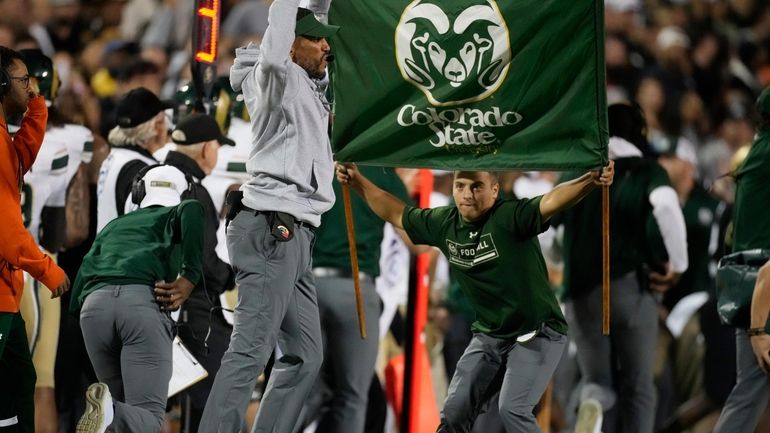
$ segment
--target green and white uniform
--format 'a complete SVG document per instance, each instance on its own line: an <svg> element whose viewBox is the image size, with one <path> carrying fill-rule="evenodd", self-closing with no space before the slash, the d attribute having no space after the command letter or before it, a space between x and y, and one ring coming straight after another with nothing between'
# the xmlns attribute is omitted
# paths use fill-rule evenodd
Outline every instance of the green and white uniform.
<svg viewBox="0 0 770 433"><path fill-rule="evenodd" d="M476 315L472 328L474 337L458 363L441 416L439 432L469 431L480 408L496 391L500 390L500 415L507 432L539 432L532 412L553 373L565 347L567 325L548 282L547 270L537 237L549 225L542 220L539 208L540 196L533 199L497 201L480 220L470 223L463 220L455 206L426 209L407 207L402 216L403 226L413 242L438 247L447 257L451 268Z"/></svg>
<svg viewBox="0 0 770 433"><path fill-rule="evenodd" d="M50 137L51 129L46 134L38 156L29 171L24 176L24 185L22 189L22 211L25 225L35 239L39 243L40 227L43 207L63 207L68 182L67 173L69 162L68 150L65 141L56 139L55 135Z"/></svg>
<svg viewBox="0 0 770 433"><path fill-rule="evenodd" d="M744 162L738 171L736 196L733 216L734 234L734 251L741 251L758 248L770 249L770 127L760 130ZM770 401L770 377L759 368L749 338L743 329L736 329L737 382L729 396L715 429L714 433L752 433L757 426L761 415ZM770 110L770 90L766 89L763 95L768 106L765 110Z"/></svg>
<svg viewBox="0 0 770 433"><path fill-rule="evenodd" d="M39 246L42 232L42 214L45 207L63 208L66 194L68 161L69 157L65 143L52 133L61 128L52 128L46 131L38 156L30 169L24 176L21 200L22 214L26 227ZM50 297L50 290L25 272L24 277L24 289L21 305L21 313L24 318L27 336L37 375L36 387L54 387L54 369L59 332L60 314L60 299ZM44 227L50 230L60 230L64 222L59 222L59 227ZM48 253L55 255L55 250Z"/></svg>

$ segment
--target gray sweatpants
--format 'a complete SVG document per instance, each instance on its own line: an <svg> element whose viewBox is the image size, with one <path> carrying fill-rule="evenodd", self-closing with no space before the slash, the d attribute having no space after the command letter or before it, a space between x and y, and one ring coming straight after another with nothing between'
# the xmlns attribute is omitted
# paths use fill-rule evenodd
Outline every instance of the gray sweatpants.
<svg viewBox="0 0 770 433"><path fill-rule="evenodd" d="M621 433L653 433L655 410L654 359L658 327L658 309L652 295L645 289L640 288L635 275L629 274L611 282L611 315L610 336L602 335L602 295L601 286L594 287L587 295L572 300L567 306L566 315L577 349L577 357L584 383L581 399L596 398L606 412L620 400ZM616 428L606 416L602 432L614 433Z"/></svg>
<svg viewBox="0 0 770 433"><path fill-rule="evenodd" d="M359 331L353 282L351 278L317 278L316 281L324 342L324 363L317 383L323 381L325 385L317 388L328 388L330 395L324 405L326 409L318 424L317 431L327 433L363 433L366 419L369 388L372 382L379 343L379 326L380 300L372 279L361 279L361 288L366 319L367 339L361 339ZM308 407L311 412L318 408Z"/></svg>
<svg viewBox="0 0 770 433"><path fill-rule="evenodd" d="M304 401L314 382L323 359L319 315L313 276L311 270L311 251L314 233L308 228L296 226L293 240L279 243L270 233L265 215L241 211L230 224L227 230L227 244L238 287L238 298L232 335L206 404L199 428L200 433L234 433L240 431L244 414L257 377L263 370L277 343L283 355L275 363L255 421L253 432L290 433L298 419Z"/></svg>
<svg viewBox="0 0 770 433"><path fill-rule="evenodd" d="M99 381L108 385L114 404L114 417L111 429L116 433L151 433L160 431L166 405L169 381L172 374L172 352L173 324L168 315L161 311L155 301L152 287L144 285L104 286L87 296L80 314L80 322L87 351Z"/></svg>
<svg viewBox="0 0 770 433"><path fill-rule="evenodd" d="M759 422L759 418L767 407L770 400L770 378L758 366L749 338L744 330L736 329L736 338L737 381L726 402L714 431L714 433L753 433Z"/></svg>
<svg viewBox="0 0 770 433"><path fill-rule="evenodd" d="M491 337L477 332L459 361L449 386L448 393L441 415L441 422L437 432L455 433L471 431L474 422L485 403L499 390L499 413L506 431L510 433L540 433L533 410L541 397L559 362L567 342L567 337L545 326L535 338L523 343Z"/></svg>

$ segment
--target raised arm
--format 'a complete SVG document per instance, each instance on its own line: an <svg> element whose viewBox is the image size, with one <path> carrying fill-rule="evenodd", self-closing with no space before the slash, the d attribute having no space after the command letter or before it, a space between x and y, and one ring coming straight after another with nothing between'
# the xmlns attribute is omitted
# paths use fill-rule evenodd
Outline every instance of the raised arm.
<svg viewBox="0 0 770 433"><path fill-rule="evenodd" d="M44 97L38 95L30 100L27 111L23 118L19 129L16 133L13 139L13 144L19 157L23 172L26 173L32 165L41 147L46 128L48 113L45 103Z"/></svg>
<svg viewBox="0 0 770 433"><path fill-rule="evenodd" d="M261 65L266 68L271 69L285 69L290 59L290 51L295 39L296 15L299 4L299 0L275 0L270 7L268 18L268 26L265 32L260 48L262 58Z"/></svg>
<svg viewBox="0 0 770 433"><path fill-rule="evenodd" d="M549 220L553 215L574 205L582 199L597 186L611 185L614 177L614 161L609 161L609 164L603 168L601 173L593 171L589 172L578 178L558 185L552 190L544 195L541 200L539 206L543 222Z"/></svg>
<svg viewBox="0 0 770 433"><path fill-rule="evenodd" d="M364 200L374 213L397 228L403 230L402 217L406 204L391 194L381 189L361 174L355 164L342 164L338 163L336 167L337 179L344 185L350 185Z"/></svg>
<svg viewBox="0 0 770 433"><path fill-rule="evenodd" d="M308 5L308 9L312 10L316 16L320 21L324 23L328 23L328 13L330 6L331 0L310 0Z"/></svg>

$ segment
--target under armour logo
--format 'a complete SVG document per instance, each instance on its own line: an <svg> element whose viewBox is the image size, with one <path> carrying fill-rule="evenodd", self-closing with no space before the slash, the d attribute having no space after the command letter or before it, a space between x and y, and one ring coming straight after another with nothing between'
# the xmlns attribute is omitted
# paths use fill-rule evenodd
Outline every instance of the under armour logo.
<svg viewBox="0 0 770 433"><path fill-rule="evenodd" d="M470 239L474 239L478 234L478 232L471 232L470 231L469 236Z"/></svg>

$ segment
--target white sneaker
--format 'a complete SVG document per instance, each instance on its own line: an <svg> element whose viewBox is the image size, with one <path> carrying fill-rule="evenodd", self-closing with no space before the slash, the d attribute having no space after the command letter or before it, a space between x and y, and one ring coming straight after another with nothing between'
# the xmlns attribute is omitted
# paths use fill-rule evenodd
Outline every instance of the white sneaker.
<svg viewBox="0 0 770 433"><path fill-rule="evenodd" d="M76 430L77 433L104 433L113 420L114 414L113 402L107 385L103 383L94 383L88 387L86 394L86 410L78 422Z"/></svg>
<svg viewBox="0 0 770 433"><path fill-rule="evenodd" d="M578 412L577 422L576 423L574 433L601 433L601 428L603 420L603 412L602 407L598 400L590 398L583 401L580 405Z"/></svg>

